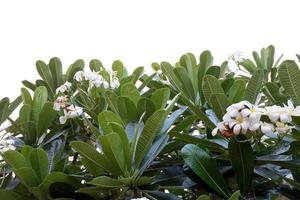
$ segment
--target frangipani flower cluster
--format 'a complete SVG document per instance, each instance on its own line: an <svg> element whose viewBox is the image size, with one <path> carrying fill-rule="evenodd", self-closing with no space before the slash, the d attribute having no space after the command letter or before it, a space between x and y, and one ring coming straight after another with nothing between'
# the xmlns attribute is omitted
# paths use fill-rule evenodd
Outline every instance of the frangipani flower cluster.
<svg viewBox="0 0 300 200"><path fill-rule="evenodd" d="M53 105L53 109L57 111L61 111L62 109L63 115L62 117L61 115L59 119L60 123L61 124L65 124L68 119L75 118L80 116L83 114L83 110L82 108L78 106L74 106L71 102L71 96L67 95L62 95L64 96L58 96ZM61 86L56 89L56 91L58 94L62 94L69 90L71 87L72 86L71 83L67 82Z"/></svg>
<svg viewBox="0 0 300 200"><path fill-rule="evenodd" d="M276 105L264 107L254 105L247 101L241 101L241 102L233 104L226 109L226 113L223 117L222 122L218 123L217 127L212 131L212 135L216 135L219 130L224 137L229 137L233 135L245 134L259 130L264 134L274 133L281 134L286 134L291 132L293 126L290 126L293 116L300 116L300 106L295 107L290 100L287 105L281 106ZM262 121L261 119L263 115L268 117L268 121Z"/></svg>
<svg viewBox="0 0 300 200"><path fill-rule="evenodd" d="M74 76L74 78L77 82L84 81L84 80L89 81L89 86L92 87L98 87L96 88L102 87L106 89L110 87L110 88L114 89L118 87L120 84L118 79L116 76L116 72L110 73L110 84L103 76L96 72L92 72L78 71Z"/></svg>

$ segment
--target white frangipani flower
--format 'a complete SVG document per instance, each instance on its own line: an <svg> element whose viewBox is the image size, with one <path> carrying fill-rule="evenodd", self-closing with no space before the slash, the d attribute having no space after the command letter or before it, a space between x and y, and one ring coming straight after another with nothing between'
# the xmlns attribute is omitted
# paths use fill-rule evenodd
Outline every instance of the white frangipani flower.
<svg viewBox="0 0 300 200"><path fill-rule="evenodd" d="M226 109L227 113L223 116L223 121L218 124L216 129L213 130L212 133L214 136L217 132L218 129L224 136L229 137L233 134L237 135L241 133L245 135L248 131L254 131L258 129L260 125L260 120L262 113L261 114L261 109L259 107L252 104L247 101L242 101L231 105Z"/></svg>
<svg viewBox="0 0 300 200"><path fill-rule="evenodd" d="M286 134L291 132L292 127L287 124L286 124L282 122L276 122L276 126L275 129L278 134Z"/></svg>
<svg viewBox="0 0 300 200"><path fill-rule="evenodd" d="M0 154L2 154L7 151L10 150L14 150L17 148L14 145L14 141L12 141L14 140L7 138L11 136L11 135L5 132L3 132L2 134L1 132L0 139Z"/></svg>
<svg viewBox="0 0 300 200"><path fill-rule="evenodd" d="M274 125L270 123L262 122L261 123L261 132L265 134L269 134L274 132Z"/></svg>
<svg viewBox="0 0 300 200"><path fill-rule="evenodd" d="M292 117L289 109L285 107L283 107L276 105L272 105L274 106L269 106L265 108L266 110L266 114L269 118L271 121L275 122L279 120L282 122L287 123L285 122L290 122L292 121Z"/></svg>
<svg viewBox="0 0 300 200"><path fill-rule="evenodd" d="M228 60L232 60L236 62L241 62L243 60L243 56L244 56L242 52L238 51L237 51L233 53L228 55Z"/></svg>
<svg viewBox="0 0 300 200"><path fill-rule="evenodd" d="M82 71L77 71L74 76L74 79L78 82L85 80L86 80L86 74L87 76L86 72Z"/></svg>
<svg viewBox="0 0 300 200"><path fill-rule="evenodd" d="M111 80L110 85L112 89L115 89L119 87L120 83L117 76L117 72L115 71L111 73Z"/></svg>
<svg viewBox="0 0 300 200"><path fill-rule="evenodd" d="M56 94L60 93L64 93L65 92L69 89L71 88L72 84L69 82L67 82L57 88L56 90Z"/></svg>
<svg viewBox="0 0 300 200"><path fill-rule="evenodd" d="M69 96L67 95L63 96L60 96L55 100L53 105L53 109L57 111L60 111L61 108L65 108L69 99Z"/></svg>
<svg viewBox="0 0 300 200"><path fill-rule="evenodd" d="M71 105L65 108L67 109L64 109L64 116L62 116L59 118L60 122L60 124L65 124L66 120L70 118L74 118L78 117L83 114L83 110L82 107Z"/></svg>

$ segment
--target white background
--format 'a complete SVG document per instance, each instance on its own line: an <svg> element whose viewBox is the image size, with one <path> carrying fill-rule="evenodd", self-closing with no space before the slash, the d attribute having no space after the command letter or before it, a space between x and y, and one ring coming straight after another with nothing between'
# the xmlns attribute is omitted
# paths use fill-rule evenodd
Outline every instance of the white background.
<svg viewBox="0 0 300 200"><path fill-rule="evenodd" d="M241 51L246 55L272 43L276 46L277 54L285 53L285 58L295 59L294 53L300 53L300 31L299 27L300 15L300 2L289 0L280 1L274 0L186 0L182 1L172 0L151 0L147 1L141 0L109 0L105 1L97 0L51 0L47 1L41 0L0 0L0 98L7 96L14 99L18 95L22 79L35 80L38 76L35 70L35 61L40 59L48 62L49 58L56 56L60 57L64 65L64 69L76 59L81 58L85 59L86 63L93 58L99 58L108 68L115 59L120 59L130 69L140 66L145 66L149 70L151 62L155 61L159 62L165 60L173 63L184 53L191 52L198 56L201 51L208 49L212 51L217 64L226 59L229 54L236 51Z"/></svg>

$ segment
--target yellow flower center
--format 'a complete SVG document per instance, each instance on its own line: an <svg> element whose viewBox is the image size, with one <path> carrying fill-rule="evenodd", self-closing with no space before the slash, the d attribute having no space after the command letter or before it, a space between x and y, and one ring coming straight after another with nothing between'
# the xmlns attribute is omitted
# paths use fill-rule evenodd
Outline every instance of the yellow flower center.
<svg viewBox="0 0 300 200"><path fill-rule="evenodd" d="M244 120L243 116L242 115L238 115L236 118L236 120L238 123L242 123Z"/></svg>

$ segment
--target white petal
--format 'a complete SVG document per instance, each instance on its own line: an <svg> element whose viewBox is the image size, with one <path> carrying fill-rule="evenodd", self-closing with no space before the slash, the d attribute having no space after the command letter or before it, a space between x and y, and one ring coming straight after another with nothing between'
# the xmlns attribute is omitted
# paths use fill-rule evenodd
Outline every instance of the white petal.
<svg viewBox="0 0 300 200"><path fill-rule="evenodd" d="M53 105L53 109L57 111L60 111L61 105L58 103L54 103Z"/></svg>
<svg viewBox="0 0 300 200"><path fill-rule="evenodd" d="M228 122L232 120L229 114L226 113L223 117L223 121Z"/></svg>
<svg viewBox="0 0 300 200"><path fill-rule="evenodd" d="M267 134L273 133L274 129L274 126L272 124L264 123L261 125L261 129L262 133Z"/></svg>
<svg viewBox="0 0 300 200"><path fill-rule="evenodd" d="M294 106L291 100L287 100L289 101L287 103L289 108L294 109Z"/></svg>
<svg viewBox="0 0 300 200"><path fill-rule="evenodd" d="M230 120L228 123L228 125L230 129L235 125L238 123L234 120Z"/></svg>
<svg viewBox="0 0 300 200"><path fill-rule="evenodd" d="M296 106L295 110L294 108L293 116L300 116L300 106Z"/></svg>
<svg viewBox="0 0 300 200"><path fill-rule="evenodd" d="M211 133L213 137L214 136L217 135L219 129L217 127L213 129Z"/></svg>
<svg viewBox="0 0 300 200"><path fill-rule="evenodd" d="M249 120L253 123L258 122L260 119L261 118L261 114L256 112L255 113L251 113L249 116Z"/></svg>
<svg viewBox="0 0 300 200"><path fill-rule="evenodd" d="M241 124L242 128L243 129L247 130L249 127L249 122L245 121Z"/></svg>
<svg viewBox="0 0 300 200"><path fill-rule="evenodd" d="M250 131L254 131L258 129L260 127L260 123L254 123L250 125L249 124L249 129Z"/></svg>
<svg viewBox="0 0 300 200"><path fill-rule="evenodd" d="M65 124L68 118L67 116L60 116L60 119L59 117L60 124Z"/></svg>
<svg viewBox="0 0 300 200"><path fill-rule="evenodd" d="M238 135L239 134L241 130L241 126L238 124L236 124L233 129L233 133L236 135Z"/></svg>
<svg viewBox="0 0 300 200"><path fill-rule="evenodd" d="M284 113L280 114L280 121L286 123L287 122L291 122L292 120L291 115L290 117L287 113Z"/></svg>
<svg viewBox="0 0 300 200"><path fill-rule="evenodd" d="M251 111L248 109L243 109L241 112L242 116L245 117L246 117L251 114Z"/></svg>
<svg viewBox="0 0 300 200"><path fill-rule="evenodd" d="M272 112L268 114L268 117L271 119L269 120L276 121L279 119L279 113L277 112Z"/></svg>

